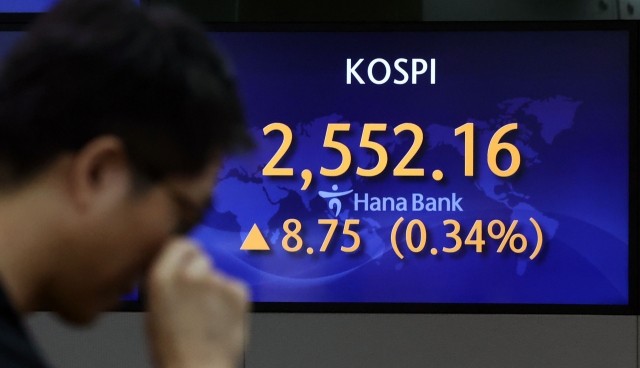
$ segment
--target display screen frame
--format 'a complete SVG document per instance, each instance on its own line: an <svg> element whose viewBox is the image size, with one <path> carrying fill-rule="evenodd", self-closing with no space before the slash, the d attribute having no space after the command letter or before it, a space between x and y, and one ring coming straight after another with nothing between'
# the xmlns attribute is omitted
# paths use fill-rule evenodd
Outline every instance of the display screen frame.
<svg viewBox="0 0 640 368"><path fill-rule="evenodd" d="M638 114L640 75L638 61L640 21L537 21L535 22L433 22L411 23L213 23L203 24L208 32L508 32L529 31L538 32L561 31L626 31L629 36L629 206L629 276L628 305L582 304L484 304L418 303L353 303L259 302L253 303L253 312L282 313L422 313L445 314L563 314L586 315L640 315L638 272L639 257L638 246L638 174L638 146L640 142L638 134ZM0 13L0 31L23 31L36 15L27 13L13 14ZM139 300L123 301L118 311L144 311L144 287L140 287Z"/></svg>

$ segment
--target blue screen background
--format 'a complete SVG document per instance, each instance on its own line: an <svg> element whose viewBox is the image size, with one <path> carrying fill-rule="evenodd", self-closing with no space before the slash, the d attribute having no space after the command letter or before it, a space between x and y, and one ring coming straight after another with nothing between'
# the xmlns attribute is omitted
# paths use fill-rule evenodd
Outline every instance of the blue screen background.
<svg viewBox="0 0 640 368"><path fill-rule="evenodd" d="M540 304L628 304L629 57L627 32L564 32L348 33L218 33L209 35L227 57L237 74L249 124L259 148L252 154L225 160L214 194L214 207L192 234L214 258L219 268L250 283L255 302L513 303ZM437 59L436 85L429 84L428 72L414 84L372 84L367 77L367 64L377 57L390 62L393 78L402 79L392 68L396 58ZM521 152L522 163L517 175L503 179L490 173L486 160L488 142L499 126L518 121L519 130L504 137ZM391 129L405 122L417 123L425 133L424 146L408 167L425 168L425 178L397 178L390 172L408 150L413 139L409 133L396 137ZM389 153L389 166L379 178L363 178L355 175L355 167L372 168L377 160L370 150L358 147L364 123L388 123L388 131L372 135ZM351 133L335 135L337 140L348 145L353 156L352 170L339 178L320 177L319 167L336 168L340 162L339 153L322 146L328 123L351 122ZM398 259L390 244L391 229L400 216L406 219L399 235L411 219L419 219L427 226L428 238L425 250L418 254L410 253L401 234L398 243L406 258ZM530 247L522 254L495 252L500 242L487 237L486 225L496 218L508 224L519 219L518 231L527 237ZM294 178L264 177L261 168L271 159L283 140L278 132L263 136L262 127L280 121L293 130L293 145L278 166L294 168ZM319 218L359 219L360 250L348 255L339 248L354 243L339 227L327 253L317 252L329 227L317 224ZM445 219L459 220L463 241L476 220L483 220L485 245L482 254L466 244L455 255L442 252L443 247L452 247L451 226L442 226ZM462 212L411 212L412 193L430 197L461 197ZM453 129L471 121L476 126L476 176L464 177L463 140ZM365 211L362 204L355 211L354 194L381 197L405 197L409 202L408 211ZM283 222L292 217L302 222L304 246L300 252L289 253L282 249ZM244 251L239 249L254 223L266 239L271 251ZM352 194L343 197L339 216L317 192L331 192L333 185ZM346 59L365 59L358 71L367 84L346 84ZM543 249L535 260L528 260L537 238L530 216L540 224L544 237ZM301 170L310 169L315 177L309 190L302 191ZM436 183L429 174L439 168L446 178ZM379 64L373 75L381 79L385 71ZM431 247L440 250L436 257L430 254ZM307 246L316 250L311 256L305 252Z"/></svg>
<svg viewBox="0 0 640 368"><path fill-rule="evenodd" d="M258 146L254 153L225 159L214 189L214 206L191 234L214 259L218 269L249 282L255 302L347 302L601 304L628 304L629 210L629 92L628 37L626 32L564 32L286 33L213 33L209 36L226 57L237 76L249 126ZM437 59L436 85L429 84L429 72L419 77L417 85L372 84L367 77L367 65L373 58L383 58L391 63L398 58ZM517 174L505 179L491 174L485 161L488 142L499 126L518 121L519 131L506 135L504 140L517 145L523 162ZM376 164L372 151L358 147L364 123L387 123L387 133L374 133L373 140L384 145L389 153L389 167L377 179L355 176L355 166L370 168ZM320 167L337 168L340 155L322 146L328 123L351 122L351 133L339 133L336 139L348 145L353 156L352 170L338 179L319 176ZM390 173L412 144L411 134L393 135L393 127L406 122L418 124L425 133L425 143L409 166L425 168L425 178L397 178ZM271 159L283 140L276 132L265 137L261 129L274 121L290 126L294 135L292 147L277 167L293 167L293 178L263 177L261 168ZM495 253L499 243L486 235L486 224L497 218L507 224L519 219L517 230L529 240L529 249L518 255L506 248L502 254ZM441 248L454 246L445 219L455 219L461 223L463 241L476 220L483 220L485 245L482 254L466 244L456 254L445 254ZM352 255L339 251L353 242L339 227L326 253L317 252L328 228L317 224L320 219L360 219L356 229L363 243ZM427 197L459 197L463 211L445 212L412 211L411 198L414 192ZM475 123L476 147L475 177L464 177L463 138L454 136L454 129L468 122ZM408 211L367 211L355 208L354 196L408 198ZM425 250L415 255L408 250L403 235L408 220L421 219L429 234ZM291 217L302 221L304 246L301 252L289 253L282 249L283 222ZM243 251L239 249L254 223L269 242L271 252ZM367 84L346 84L346 59L365 59L358 71ZM339 216L318 193L331 192L333 185L352 194L342 197ZM545 240L540 255L533 261L528 259L537 235L528 221L533 216L541 226ZM405 259L399 259L390 246L391 229L399 217L405 217L398 242ZM19 32L0 32L0 58L18 38ZM309 189L302 192L301 170L310 169L315 177ZM443 170L445 179L436 183L429 174L436 169ZM383 72L379 64L373 75L380 78ZM307 246L316 249L311 256L305 252ZM433 247L440 251L435 257L428 252ZM391 80L402 77L392 69Z"/></svg>

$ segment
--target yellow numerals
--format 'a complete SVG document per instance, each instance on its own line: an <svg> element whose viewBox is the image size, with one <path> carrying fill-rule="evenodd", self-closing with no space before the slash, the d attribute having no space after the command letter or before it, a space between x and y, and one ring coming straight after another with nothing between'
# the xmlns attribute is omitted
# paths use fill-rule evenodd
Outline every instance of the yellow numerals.
<svg viewBox="0 0 640 368"><path fill-rule="evenodd" d="M365 124L364 127L361 140L360 147L367 148L374 150L378 156L378 163L373 169L365 169L358 167L356 173L361 176L368 177L373 177L382 173L386 167L388 162L388 155L386 149L381 144L371 141L371 133L375 131L380 132L384 132L387 128L387 124Z"/></svg>
<svg viewBox="0 0 640 368"><path fill-rule="evenodd" d="M280 147L270 161L265 166L263 169L263 176L293 176L293 168L276 168L275 165L283 158L290 146L293 140L292 130L285 124L276 122L268 125L262 130L265 136L272 132L277 130L283 134L283 141Z"/></svg>
<svg viewBox="0 0 640 368"><path fill-rule="evenodd" d="M302 228L300 221L295 219L290 219L285 221L283 225L283 229L286 234L282 240L282 245L284 249L288 252L296 252L300 250L303 245L303 241L299 234L299 233ZM293 247L289 246L289 242L290 238L295 240L295 244ZM290 228L290 224L294 224L294 228L292 231Z"/></svg>
<svg viewBox="0 0 640 368"><path fill-rule="evenodd" d="M325 176L334 177L339 176L347 172L351 164L351 153L348 147L342 143L338 142L334 140L334 135L336 131L346 132L350 130L350 124L346 123L334 123L332 124L328 124L323 147L332 148L336 150L341 154L342 158L341 164L335 169L328 169L324 167L321 167L320 174Z"/></svg>
<svg viewBox="0 0 640 368"><path fill-rule="evenodd" d="M454 247L450 248L443 247L443 251L447 253L454 253L460 250L462 245L462 241L458 234L460 230L460 225L457 221L453 220L446 220L442 223L445 225L453 225L453 230L449 233L446 234L446 237L453 238L455 242Z"/></svg>
<svg viewBox="0 0 640 368"><path fill-rule="evenodd" d="M341 250L348 253L355 252L359 248L361 241L358 233L350 229L350 226L355 225L359 225L359 219L346 219L344 225L343 230L343 234L352 237L354 241L353 245L349 247L342 246ZM338 219L319 219L317 224L324 225L330 225L329 229L320 249L320 252L324 252L326 251L336 229L338 225Z"/></svg>
<svg viewBox="0 0 640 368"><path fill-rule="evenodd" d="M473 176L474 172L474 165L473 167L474 159L474 127L473 123L467 123L455 129L455 137L461 134L465 134L465 147L464 151L465 165L464 171L466 176Z"/></svg>
<svg viewBox="0 0 640 368"><path fill-rule="evenodd" d="M302 229L302 225L300 221L296 219L288 219L283 224L283 228L285 235L282 240L282 246L285 251L292 253L300 251L304 244L303 240L299 234ZM358 219L348 219L344 221L343 231L343 235L347 235L353 239L353 244L348 247L342 246L341 251L348 253L352 253L359 249L361 242L359 234L350 227L360 224ZM324 253L327 249L339 224L338 219L319 219L317 224L324 225L329 225L329 229L319 251ZM314 250L308 250L308 254L312 254ZM290 244L293 240L293 245Z"/></svg>
<svg viewBox="0 0 640 368"><path fill-rule="evenodd" d="M352 156L349 146L337 140L336 135L340 132L349 132L351 127L350 123L329 123L327 127L323 147L335 150L340 154L340 164L335 168L320 167L320 174L329 177L337 177L345 174L351 166ZM388 153L383 145L374 141L371 136L373 132L387 132L387 124L364 124L360 144L361 148L373 150L377 156L377 163L374 168L366 169L358 166L356 174L365 177L374 177L381 174L387 167L389 162ZM280 168L276 166L285 156L293 141L293 135L291 130L287 125L280 123L271 123L263 129L265 136L274 131L279 131L283 136L283 142L272 158L265 166L263 170L263 176L294 176L293 168ZM418 125L410 123L404 123L394 128L394 133L398 135L406 131L413 133L414 139L409 150L393 171L393 176L424 176L424 168L406 168L414 158L422 146L424 139L424 134Z"/></svg>
<svg viewBox="0 0 640 368"><path fill-rule="evenodd" d="M406 232L406 240L408 248L413 252L417 253L421 252L424 248L426 244L427 240L427 233L426 228L423 222L419 220L415 219L410 221L407 227ZM418 246L416 247L413 242L413 238L412 234L413 228L417 225L419 229L420 239Z"/></svg>
<svg viewBox="0 0 640 368"><path fill-rule="evenodd" d="M474 224L465 241L465 245L475 245L477 254L482 252L482 246L486 243L483 239L482 220L477 220Z"/></svg>
<svg viewBox="0 0 640 368"><path fill-rule="evenodd" d="M519 168L521 160L519 151L516 146L510 143L500 141L507 133L518 129L518 123L511 123L505 125L496 131L492 137L487 150L487 163L492 173L500 177L508 177L514 174ZM465 176L474 176L474 123L467 123L455 129L455 135L464 134L465 146L464 150L465 168L464 167ZM511 163L509 168L505 170L500 169L498 165L498 155L501 150L505 150L511 155Z"/></svg>
<svg viewBox="0 0 640 368"><path fill-rule="evenodd" d="M490 221L486 229L490 238L501 242L497 249L497 253L502 253L508 243L513 254L521 254L527 250L529 240L522 233L514 231L519 224L518 220L512 220L508 230L502 220L497 220ZM446 233L446 237L453 239L453 246L441 248L446 253L455 253L461 250L463 244L475 247L476 253L482 253L485 246L483 220L475 220L463 243L461 236L461 226L459 222L452 219L443 221L444 226L452 225L451 231ZM427 230L423 222L417 218L407 224L405 240L407 247L412 253L420 253L425 249L427 241ZM396 255L401 260L405 258L398 241L398 230L405 219L401 217L395 222L390 235L391 247ZM535 241L535 248L528 259L533 260L539 255L543 244L543 234L538 222L531 216L529 220L534 227L537 238L529 239ZM438 256L439 248L433 246L430 250L431 255ZM420 232L415 234L416 226ZM419 241L416 246L417 238Z"/></svg>
<svg viewBox="0 0 640 368"><path fill-rule="evenodd" d="M341 154L342 160L339 166L335 169L328 169L322 166L319 173L325 176L334 177L342 175L347 172L351 164L352 159L350 150L346 145L335 140L334 136L335 132L348 132L350 129L350 124L342 123L328 124L323 147L335 149ZM387 124L365 124L363 130L360 145L360 147L371 149L377 154L378 158L376 166L370 169L357 168L356 174L366 177L373 177L382 173L386 168L388 164L388 154L384 146L371 140L371 132L385 132L387 129ZM413 133L414 139L413 143L409 150L393 171L393 176L424 176L424 169L420 168L407 168L408 164L415 156L421 147L424 140L424 135L420 127L411 123L405 123L398 126L393 130L396 135L406 131Z"/></svg>
<svg viewBox="0 0 640 368"><path fill-rule="evenodd" d="M324 252L326 251L335 231L338 225L338 219L319 219L317 224L324 225L330 225L330 227L328 231L320 249L320 252Z"/></svg>
<svg viewBox="0 0 640 368"><path fill-rule="evenodd" d="M424 176L424 169L420 168L405 168L418 152L422 145L424 138L423 130L417 125L410 123L405 123L398 126L394 129L394 133L397 135L405 131L409 131L413 133L414 139L413 143L409 150L393 171L393 176Z"/></svg>
<svg viewBox="0 0 640 368"><path fill-rule="evenodd" d="M477 220L474 224L472 228L464 242L465 245L475 245L477 254L482 252L482 246L486 243L483 239L482 232L482 220ZM454 253L460 250L462 245L462 240L458 234L459 234L461 228L459 222L455 220L450 219L443 222L444 225L453 225L453 230L445 235L448 237L454 239L455 243L454 247L450 248L443 247L443 251L447 253Z"/></svg>
<svg viewBox="0 0 640 368"><path fill-rule="evenodd" d="M494 133L489 143L487 151L487 163L492 173L500 177L509 177L516 173L520 166L521 161L520 152L514 144L501 141L506 134L519 128L517 123L511 123L503 126ZM323 147L337 151L340 155L340 164L335 168L320 167L320 174L329 177L337 177L346 174L352 163L352 153L347 145L337 140L336 134L341 132L346 133L350 131L351 123L329 123L327 127ZM356 171L357 175L365 177L374 177L382 174L387 167L389 162L388 153L383 145L374 141L371 136L374 132L383 133L387 131L387 124L371 123L364 124L359 147L365 149L372 150L377 155L377 163L373 168L367 169L358 166ZM393 170L393 176L405 176L422 177L426 174L424 168L409 168L409 163L417 156L424 142L424 132L418 125L411 123L403 123L393 129L396 136L404 132L411 132L413 136L413 142L408 151ZM265 166L263 170L263 176L294 176L293 168L276 167L286 154L292 143L293 139L292 131L287 125L280 123L271 123L263 129L265 136L274 131L279 131L283 136L282 144L271 159ZM473 123L467 123L455 129L455 136L464 135L464 176L474 176L474 146L475 140ZM503 171L498 164L498 157L501 151L506 151L510 156L511 162L509 167ZM439 181L442 177L441 170L436 170L439 174Z"/></svg>
<svg viewBox="0 0 640 368"><path fill-rule="evenodd" d="M351 247L347 247L341 246L341 251L350 253L355 251L359 248L360 244L360 238L358 233L350 229L349 230L350 225L359 225L359 219L349 219L345 221L343 230L343 234L350 236L354 239L354 243Z"/></svg>
<svg viewBox="0 0 640 368"><path fill-rule="evenodd" d="M490 142L487 156L487 160L490 170L496 175L500 177L507 177L512 175L516 172L520 165L520 154L516 146L512 144L504 142L500 142L500 139L507 133L513 130L516 130L518 126L517 123L512 123L504 126L497 130ZM497 160L498 153L502 150L507 150L511 156L511 162L510 167L506 170L502 170L498 167Z"/></svg>
<svg viewBox="0 0 640 368"><path fill-rule="evenodd" d="M450 247L443 246L442 250L446 253L456 253L462 249L462 245L473 246L476 253L483 253L486 242L484 238L483 220L476 220L468 231L463 242L461 225L457 220L449 219L442 222L444 226L452 226L446 237L452 239L454 244ZM516 232L519 221L513 219L508 229L502 221L497 219L489 222L486 230L490 238L501 242L496 251L501 254L508 245L513 254L521 254L527 250L529 241L521 232ZM405 235L406 246L413 253L421 253L427 248L428 236L428 231L424 223L419 219L413 219L407 225ZM300 251L304 247L304 242L300 234L303 226L298 219L288 219L283 224L284 236L282 240L282 246L285 251L293 253ZM339 247L341 251L347 253L354 253L360 248L361 242L360 234L354 229L361 221L357 219L348 219L343 222L342 234L353 239L353 244ZM322 253L327 251L340 224L339 219L318 219L318 225L328 225L328 230L318 251ZM542 248L543 236L541 228L535 219L531 217L529 220L534 227L537 238L529 239L535 241L535 248L528 259L535 260ZM398 230L405 219L401 216L393 226L390 239L392 248L397 256L401 259L405 258L399 246L398 239ZM434 256L438 255L440 249L437 244L428 250ZM243 244L242 250L269 250L268 246L262 248L256 247L246 249ZM305 249L309 255L314 253L314 246L309 246Z"/></svg>

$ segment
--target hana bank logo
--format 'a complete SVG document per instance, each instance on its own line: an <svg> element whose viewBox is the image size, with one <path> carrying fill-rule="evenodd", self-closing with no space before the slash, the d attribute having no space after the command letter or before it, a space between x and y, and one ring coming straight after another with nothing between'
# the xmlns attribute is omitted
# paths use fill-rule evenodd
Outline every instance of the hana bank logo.
<svg viewBox="0 0 640 368"><path fill-rule="evenodd" d="M352 189L347 191L337 192L338 188L338 185L334 184L332 187L333 192L321 191L317 192L321 197L325 199L330 199L328 204L330 209L335 212L335 217L338 217L341 210L342 205L340 197L347 195L353 192Z"/></svg>

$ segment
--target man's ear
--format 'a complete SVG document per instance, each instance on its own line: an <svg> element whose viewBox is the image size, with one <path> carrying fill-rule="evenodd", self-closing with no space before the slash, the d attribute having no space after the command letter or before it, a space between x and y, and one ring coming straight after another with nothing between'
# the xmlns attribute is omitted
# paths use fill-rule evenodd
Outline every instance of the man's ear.
<svg viewBox="0 0 640 368"><path fill-rule="evenodd" d="M92 140L73 156L68 174L69 191L74 203L84 210L96 205L100 206L116 201L119 197L127 195L131 187L132 175L124 144L120 138L112 135L104 135Z"/></svg>

